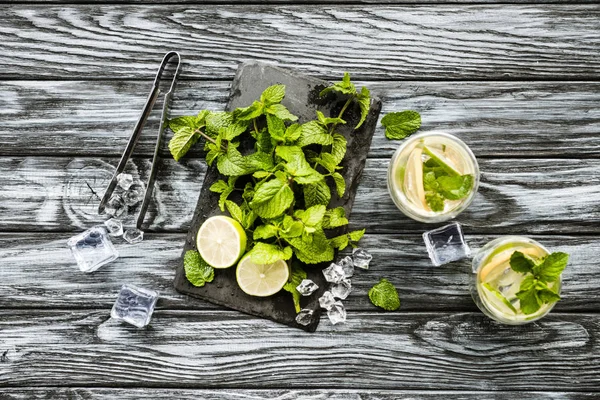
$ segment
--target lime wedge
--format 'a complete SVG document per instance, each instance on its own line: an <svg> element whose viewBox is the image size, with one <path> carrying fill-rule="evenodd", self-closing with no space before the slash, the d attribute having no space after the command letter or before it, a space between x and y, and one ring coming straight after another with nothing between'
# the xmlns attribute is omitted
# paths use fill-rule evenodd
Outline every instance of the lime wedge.
<svg viewBox="0 0 600 400"><path fill-rule="evenodd" d="M423 152L433 159L439 166L451 176L456 176L461 175L451 161L445 156L441 153L434 149L431 149L423 145Z"/></svg>
<svg viewBox="0 0 600 400"><path fill-rule="evenodd" d="M289 277L289 269L285 261L279 260L271 264L256 264L251 261L250 255L247 255L240 260L237 267L236 274L237 282L240 288L246 293L252 296L265 297L270 296L280 291L287 282Z"/></svg>
<svg viewBox="0 0 600 400"><path fill-rule="evenodd" d="M410 154L406 164L403 185L405 196L413 203L418 206L423 206L426 210L430 210L425 199L423 180L423 165L421 157L423 150L420 148L415 148Z"/></svg>
<svg viewBox="0 0 600 400"><path fill-rule="evenodd" d="M487 275L500 265L506 263L509 265L511 255L516 251L519 251L536 259L543 257L547 254L543 250L536 247L521 248L512 243L508 243L498 248L484 260L482 269L480 273L480 278L482 281L486 280ZM493 279L487 279L489 281Z"/></svg>
<svg viewBox="0 0 600 400"><path fill-rule="evenodd" d="M501 292L494 288L490 285L486 283L483 284L484 289L490 292L494 296L488 296L488 300L492 303L494 307L504 313L508 314L507 310L508 311L512 311L513 314L517 314L518 311L516 309L512 304Z"/></svg>
<svg viewBox="0 0 600 400"><path fill-rule="evenodd" d="M245 231L239 223L231 218L224 216L216 216L208 219L203 223L198 232L197 237L197 248L202 258L210 265L215 268L228 268L235 264L245 251L246 247L247 237Z"/></svg>

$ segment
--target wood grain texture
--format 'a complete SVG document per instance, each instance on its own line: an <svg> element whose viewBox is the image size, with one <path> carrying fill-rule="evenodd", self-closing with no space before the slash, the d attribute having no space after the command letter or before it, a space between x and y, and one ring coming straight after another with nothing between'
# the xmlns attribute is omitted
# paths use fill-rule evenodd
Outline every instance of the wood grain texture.
<svg viewBox="0 0 600 400"><path fill-rule="evenodd" d="M121 258L91 274L82 274L77 268L65 243L70 234L13 234L0 234L0 308L58 308L67 310L82 308L101 308L110 309L122 284L127 282L153 288L162 294L157 306L159 310L176 309L222 309L200 300L196 300L176 292L173 287L173 279L185 238L185 234L148 234L142 243L134 246L126 244L121 238L113 239ZM372 311L376 309L368 300L367 291L382 277L386 277L398 287L402 304L401 311L477 311L469 293L470 271L470 259L439 267L432 267L420 234L407 235L367 234L360 244L373 253L374 258L368 271L358 270L352 279L353 291L345 303L350 313L357 311ZM600 266L596 261L600 248L600 237L536 236L534 237L553 251L566 251L572 256L563 278L562 299L554 310L558 312L600 312L600 297L596 295L600 283ZM490 235L467 235L466 239L474 252L496 236Z"/></svg>
<svg viewBox="0 0 600 400"><path fill-rule="evenodd" d="M478 194L469 208L457 218L469 233L516 234L547 233L600 233L600 161L593 159L577 160L555 159L480 159L481 181ZM0 231L76 231L104 221L105 217L97 215L98 198L87 188L88 183L100 197L118 159L50 157L2 157L0 163ZM188 229L206 168L202 159L186 159L179 163L171 159L166 159L161 162L152 202L146 216L149 231L164 232L183 232ZM433 226L411 220L399 212L388 195L386 183L387 159L368 159L357 193L351 219L351 227L365 227L372 233L424 232ZM129 172L145 180L149 171L150 160L139 158L130 163ZM128 225L136 215L133 209L125 220Z"/></svg>
<svg viewBox="0 0 600 400"><path fill-rule="evenodd" d="M153 76L162 54L170 50L180 50L185 61L182 76L186 78L231 78L238 63L250 59L263 61L276 60L282 67L291 67L325 78L339 77L346 69L363 78L390 79L544 79L548 78L597 79L600 68L600 7L593 5L475 5L458 7L451 5L427 6L325 6L316 8L312 5L286 6L226 6L218 5L198 7L177 5L143 6L98 5L42 6L2 6L0 13L0 77L11 78L148 78Z"/></svg>
<svg viewBox="0 0 600 400"><path fill-rule="evenodd" d="M587 82L359 82L383 99L383 114L406 109L413 109L421 112L423 124L421 131L439 129L455 134L467 142L477 156L494 157L510 156L575 158L600 156L600 107L600 83ZM4 121L0 126L0 155L43 155L120 156L146 99L151 82L123 81L0 81L0 118ZM179 81L172 104L171 115L192 115L203 109L224 110L229 93L230 82ZM387 140L379 123L369 152L370 157L391 157L400 142ZM138 155L152 155L160 110L157 106L136 149ZM196 146L197 150L187 156L201 157L200 146ZM163 156L170 156L165 143Z"/></svg>
<svg viewBox="0 0 600 400"><path fill-rule="evenodd" d="M450 398L454 400L467 400L484 398L490 400L512 400L516 395L523 400L538 400L542 399L565 400L584 400L597 398L595 393L575 392L545 392L457 391L389 390L360 389L356 390L324 389L285 390L281 389L267 390L232 389L174 389L152 388L125 389L121 388L38 388L34 389L22 388L5 388L0 398L4 400L39 400L53 398L100 400L111 399L130 400L144 398L156 399L201 400L374 400L405 400Z"/></svg>
<svg viewBox="0 0 600 400"><path fill-rule="evenodd" d="M148 329L139 330L109 319L108 310L88 311L36 311L0 310L1 349L6 361L0 363L0 386L44 386L53 381L61 385L138 386L221 388L230 387L261 388L372 388L460 390L567 390L576 386L579 391L597 392L600 388L600 352L595 343L600 333L600 317L596 315L555 313L536 323L517 327L498 325L480 313L440 314L364 313L340 326L323 323L315 334L310 334L265 320L251 318L227 311L157 311Z"/></svg>

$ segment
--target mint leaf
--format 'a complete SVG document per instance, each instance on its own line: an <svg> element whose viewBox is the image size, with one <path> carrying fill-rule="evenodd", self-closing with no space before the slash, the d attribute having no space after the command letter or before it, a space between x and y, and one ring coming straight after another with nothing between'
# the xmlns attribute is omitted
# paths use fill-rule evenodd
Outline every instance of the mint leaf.
<svg viewBox="0 0 600 400"><path fill-rule="evenodd" d="M468 175L452 176L440 176L437 181L441 190L441 194L447 199L452 200L458 200L463 198L467 196L471 190L473 183L473 179L472 175L466 174Z"/></svg>
<svg viewBox="0 0 600 400"><path fill-rule="evenodd" d="M513 270L517 272L524 273L528 273L533 271L533 267L535 266L535 262L528 256L518 251L512 253L510 260L510 265ZM520 288L523 290L523 287Z"/></svg>
<svg viewBox="0 0 600 400"><path fill-rule="evenodd" d="M296 123L289 126L286 130L284 136L286 142L293 142L297 140L300 136L302 132L301 125Z"/></svg>
<svg viewBox="0 0 600 400"><path fill-rule="evenodd" d="M312 241L309 243L303 240L303 238L294 238L286 239L290 245L294 246L294 253L299 260L307 264L315 264L333 260L334 255L334 251L324 233L321 229L317 229L312 235Z"/></svg>
<svg viewBox="0 0 600 400"><path fill-rule="evenodd" d="M347 234L344 234L331 238L330 241L331 246L341 251L345 249L349 244L349 238Z"/></svg>
<svg viewBox="0 0 600 400"><path fill-rule="evenodd" d="M345 180L341 174L337 172L335 172L330 176L332 176L335 182L336 189L339 197L342 198L344 195L346 187L345 184Z"/></svg>
<svg viewBox="0 0 600 400"><path fill-rule="evenodd" d="M294 194L287 181L277 178L260 184L257 188L250 206L261 218L274 218L282 214L291 206L294 201Z"/></svg>
<svg viewBox="0 0 600 400"><path fill-rule="evenodd" d="M214 183L213 183L209 189L210 191L218 193L222 193L229 188L229 186L226 182L222 180L219 180Z"/></svg>
<svg viewBox="0 0 600 400"><path fill-rule="evenodd" d="M322 153L315 161L320 165L324 167L329 173L333 173L337 168L338 170L337 164L338 164L332 154L328 153Z"/></svg>
<svg viewBox="0 0 600 400"><path fill-rule="evenodd" d="M421 117L419 113L415 111L409 110L408 111L396 112L386 114L381 120L381 124L386 128L385 135L389 140L398 140L403 139L417 131L421 125Z"/></svg>
<svg viewBox="0 0 600 400"><path fill-rule="evenodd" d="M265 112L268 114L274 115L283 120L288 121L295 121L299 118L298 117L290 113L289 111L284 105L280 104L272 104L265 109Z"/></svg>
<svg viewBox="0 0 600 400"><path fill-rule="evenodd" d="M302 147L313 144L328 145L333 144L333 137L328 133L326 128L322 125L316 121L310 121L304 124L300 125L301 133L296 145Z"/></svg>
<svg viewBox="0 0 600 400"><path fill-rule="evenodd" d="M277 142L281 142L285 141L285 132L286 128L283 120L274 115L269 115L266 116L267 122L268 131L272 139Z"/></svg>
<svg viewBox="0 0 600 400"><path fill-rule="evenodd" d="M521 311L526 315L533 314L539 310L541 306L540 301L537 294L537 290L533 287L524 291L522 290L516 293L517 298L519 298Z"/></svg>
<svg viewBox="0 0 600 400"><path fill-rule="evenodd" d="M242 122L238 122L230 125L219 130L219 134L221 135L223 139L230 141L234 139L246 131L248 127L247 123Z"/></svg>
<svg viewBox="0 0 600 400"><path fill-rule="evenodd" d="M217 167L220 173L227 176L239 176L251 174L259 170L270 170L273 166L272 161L272 157L268 154L258 151L247 156L243 156L236 148L235 143L230 143L227 149L227 153L219 157L217 161Z"/></svg>
<svg viewBox="0 0 600 400"><path fill-rule="evenodd" d="M350 75L345 71L343 79L341 82L336 82L332 85L324 89L320 92L320 96L323 96L331 91L335 91L343 94L354 95L357 93L356 87L351 83L350 79Z"/></svg>
<svg viewBox="0 0 600 400"><path fill-rule="evenodd" d="M298 210L294 212L294 216L302 221L303 224L310 227L315 227L320 226L323 219L327 208L323 205L316 205L304 210Z"/></svg>
<svg viewBox="0 0 600 400"><path fill-rule="evenodd" d="M277 84L278 85L273 85L265 89L261 95L260 101L267 106L269 106L276 103L280 103L283 99L285 95L285 85Z"/></svg>
<svg viewBox="0 0 600 400"><path fill-rule="evenodd" d="M362 230L357 230L349 232L348 235L350 241L354 242L358 242L364 235L366 231L366 229L360 229Z"/></svg>
<svg viewBox="0 0 600 400"><path fill-rule="evenodd" d="M252 105L244 108L237 108L233 113L234 119L242 121L251 120L260 116L263 115L264 109L264 104L258 101L254 101Z"/></svg>
<svg viewBox="0 0 600 400"><path fill-rule="evenodd" d="M205 118L206 128L206 132L209 136L214 137L220 133L221 129L225 128L233 123L233 117L231 113L222 111L216 112L211 111L207 114Z"/></svg>
<svg viewBox="0 0 600 400"><path fill-rule="evenodd" d="M278 232L278 228L276 226L269 224L265 225L261 225L259 226L254 230L253 237L254 240L263 239L268 239L274 237L276 237Z"/></svg>
<svg viewBox="0 0 600 400"><path fill-rule="evenodd" d="M553 252L544 259L542 263L538 266L533 266L533 272L536 277L540 280L544 282L551 282L557 279L561 274L564 270L568 262L569 256L567 253L559 252Z"/></svg>
<svg viewBox="0 0 600 400"><path fill-rule="evenodd" d="M173 157L176 161L179 161L199 139L200 135L196 133L194 129L189 127L182 127L175 131L174 130L174 135L169 142L168 146L171 153Z"/></svg>
<svg viewBox="0 0 600 400"><path fill-rule="evenodd" d="M319 204L328 205L331 199L331 195L330 190L326 182L324 180L312 184L304 185L303 190L304 198L306 207L314 206Z"/></svg>
<svg viewBox="0 0 600 400"><path fill-rule="evenodd" d="M544 304L548 304L556 302L560 300L561 298L558 294L549 289L543 289L537 292L537 294L540 301Z"/></svg>
<svg viewBox="0 0 600 400"><path fill-rule="evenodd" d="M208 110L201 110L197 116L183 116L174 118L169 120L168 123L169 128L174 132L184 129L189 129L193 131L201 128L205 126L205 119L209 112Z"/></svg>
<svg viewBox="0 0 600 400"><path fill-rule="evenodd" d="M357 99L361 112L361 117L358 123L354 129L357 129L363 124L367 117L370 109L370 92L364 85L361 89L361 93L357 95Z"/></svg>
<svg viewBox="0 0 600 400"><path fill-rule="evenodd" d="M341 118L335 118L325 117L325 116L322 112L317 110L316 112L319 123L326 126L332 124L344 124L347 122Z"/></svg>
<svg viewBox="0 0 600 400"><path fill-rule="evenodd" d="M279 260L287 260L291 258L293 254L292 249L288 246L283 248L277 245L260 242L255 242L254 246L250 253L251 260L256 264L271 264L276 262Z"/></svg>
<svg viewBox="0 0 600 400"><path fill-rule="evenodd" d="M203 260L198 252L194 250L188 250L184 256L184 268L186 277L191 284L197 287L202 287L208 282L212 282L214 278L214 269Z"/></svg>
<svg viewBox="0 0 600 400"><path fill-rule="evenodd" d="M302 235L304 231L304 225L301 221L297 221L289 215L285 215L283 222L283 228L284 228L281 232L281 237L286 239L291 238L298 237Z"/></svg>
<svg viewBox="0 0 600 400"><path fill-rule="evenodd" d="M345 211L343 207L336 207L338 208L331 209L326 211L322 223L322 227L325 229L329 229L347 225L349 223L345 215ZM337 248L339 246L333 246Z"/></svg>
<svg viewBox="0 0 600 400"><path fill-rule="evenodd" d="M425 199L427 204L433 212L440 212L444 210L444 198L440 193L434 192L426 192L425 195Z"/></svg>
<svg viewBox="0 0 600 400"><path fill-rule="evenodd" d="M346 153L347 146L347 142L344 136L336 132L333 136L333 140L331 152L333 159L337 166L342 161Z"/></svg>
<svg viewBox="0 0 600 400"><path fill-rule="evenodd" d="M400 300L396 289L393 284L383 277L378 284L375 285L369 290L368 295L371 302L376 306L388 311L393 311L397 310L400 306Z"/></svg>
<svg viewBox="0 0 600 400"><path fill-rule="evenodd" d="M231 217L242 224L243 224L243 213L241 209L237 204L232 201L228 200L227 199L224 203Z"/></svg>
<svg viewBox="0 0 600 400"><path fill-rule="evenodd" d="M284 285L283 289L291 293L293 297L294 306L295 306L296 313L299 313L301 310L300 302L302 295L298 292L296 288L303 280L307 278L306 272L298 265L294 265L291 271L290 277L288 282Z"/></svg>
<svg viewBox="0 0 600 400"><path fill-rule="evenodd" d="M296 146L277 146L276 150L276 154L287 162L284 167L289 174L296 177L299 176L315 176L317 180L321 180L322 176L310 166L310 164L306 161L304 153L300 147Z"/></svg>

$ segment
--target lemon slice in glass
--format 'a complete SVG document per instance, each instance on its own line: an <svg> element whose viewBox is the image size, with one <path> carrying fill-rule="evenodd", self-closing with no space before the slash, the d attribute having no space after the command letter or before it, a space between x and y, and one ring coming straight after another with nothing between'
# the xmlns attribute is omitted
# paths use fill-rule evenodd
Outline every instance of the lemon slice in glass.
<svg viewBox="0 0 600 400"><path fill-rule="evenodd" d="M289 277L289 270L285 261L279 260L271 264L256 264L251 261L250 255L247 255L240 260L237 267L236 274L237 282L240 288L246 293L253 296L264 297L270 296L280 291L287 282Z"/></svg>
<svg viewBox="0 0 600 400"><path fill-rule="evenodd" d="M197 248L202 258L210 265L215 268L227 268L233 266L244 253L246 248L247 238L245 231L239 223L233 219L225 216L216 216L208 219L203 223L198 232L197 237Z"/></svg>

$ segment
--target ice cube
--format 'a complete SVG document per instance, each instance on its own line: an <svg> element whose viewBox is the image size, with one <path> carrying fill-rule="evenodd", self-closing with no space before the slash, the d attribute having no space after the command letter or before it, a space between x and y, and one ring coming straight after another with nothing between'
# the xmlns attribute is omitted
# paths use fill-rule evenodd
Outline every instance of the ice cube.
<svg viewBox="0 0 600 400"><path fill-rule="evenodd" d="M123 237L129 244L135 244L140 242L143 240L144 232L136 228L132 228L127 230L124 232Z"/></svg>
<svg viewBox="0 0 600 400"><path fill-rule="evenodd" d="M158 299L159 293L153 290L135 286L128 284L123 285L116 301L112 309L111 314L111 318L122 320L131 324L139 328L146 326L150 321L154 308Z"/></svg>
<svg viewBox="0 0 600 400"><path fill-rule="evenodd" d="M310 325L313 321L313 318L314 310L310 309L302 309L296 316L296 322L301 325L306 326Z"/></svg>
<svg viewBox="0 0 600 400"><path fill-rule="evenodd" d="M354 264L352 258L349 256L347 256L338 262L344 272L344 276L347 277L352 277L354 273Z"/></svg>
<svg viewBox="0 0 600 400"><path fill-rule="evenodd" d="M117 175L117 182L118 186L127 191L131 186L133 183L133 178L131 174L123 173L121 173Z"/></svg>
<svg viewBox="0 0 600 400"><path fill-rule="evenodd" d="M123 227L122 222L118 219L112 218L104 222L104 224L106 227L110 236L117 237L122 235L123 233Z"/></svg>
<svg viewBox="0 0 600 400"><path fill-rule="evenodd" d="M359 248L355 248L353 251L352 258L353 258L354 266L360 268L365 269L369 269L369 264L373 257L368 252L363 249Z"/></svg>
<svg viewBox="0 0 600 400"><path fill-rule="evenodd" d="M91 228L69 239L67 243L75 259L80 270L87 273L92 272L104 265L116 259L119 255L111 242L105 227L99 225Z"/></svg>
<svg viewBox="0 0 600 400"><path fill-rule="evenodd" d="M459 223L454 222L448 225L423 233L423 238L426 245L429 256L434 266L439 266L468 257L470 257L471 253L469 247L464 239L461 226Z"/></svg>
<svg viewBox="0 0 600 400"><path fill-rule="evenodd" d="M344 271L340 265L335 263L331 263L329 267L325 268L322 272L325 277L326 280L331 283L337 283L341 281L344 277L345 276Z"/></svg>
<svg viewBox="0 0 600 400"><path fill-rule="evenodd" d="M330 291L325 291L321 297L319 298L319 302L321 307L327 310L331 309L336 301L333 295Z"/></svg>
<svg viewBox="0 0 600 400"><path fill-rule="evenodd" d="M139 181L133 184L132 184L128 191L124 195L125 202L127 206L133 206L139 203L143 200L146 191L145 186L141 181Z"/></svg>
<svg viewBox="0 0 600 400"><path fill-rule="evenodd" d="M331 286L331 292L335 298L343 299L347 298L351 291L351 280L346 278L340 282Z"/></svg>
<svg viewBox="0 0 600 400"><path fill-rule="evenodd" d="M318 289L318 285L311 280L309 279L304 279L296 288L299 293L304 296L310 296L314 291Z"/></svg>
<svg viewBox="0 0 600 400"><path fill-rule="evenodd" d="M341 301L336 301L333 305L327 312L329 318L332 324L344 323L346 320L346 311L344 306Z"/></svg>
<svg viewBox="0 0 600 400"><path fill-rule="evenodd" d="M117 218L125 214L127 210L126 204L124 199L120 195L116 194L111 196L111 197L107 202L104 210L107 215Z"/></svg>

